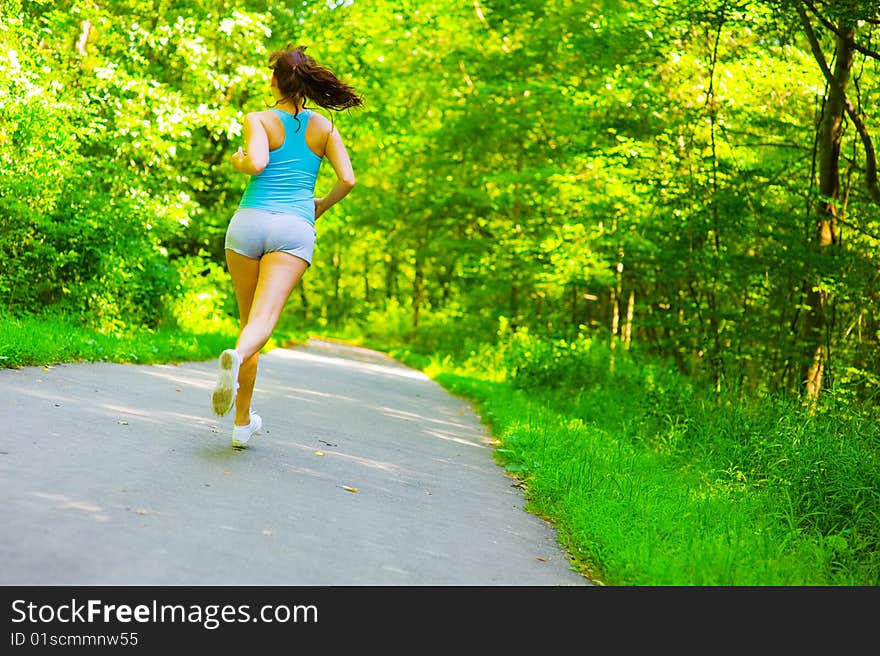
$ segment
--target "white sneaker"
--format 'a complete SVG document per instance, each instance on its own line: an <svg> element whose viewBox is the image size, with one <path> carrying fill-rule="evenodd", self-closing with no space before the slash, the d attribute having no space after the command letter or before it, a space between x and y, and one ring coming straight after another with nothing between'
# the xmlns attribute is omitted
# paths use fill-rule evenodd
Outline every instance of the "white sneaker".
<svg viewBox="0 0 880 656"><path fill-rule="evenodd" d="M243 426L234 426L232 436L232 447L246 447L250 438L261 430L262 425L262 421L260 416L251 411L249 425Z"/></svg>
<svg viewBox="0 0 880 656"><path fill-rule="evenodd" d="M235 349L227 349L222 352L219 359L219 368L218 379L212 395L212 405L214 413L219 416L225 416L233 406L238 388L238 375L241 363L241 358Z"/></svg>

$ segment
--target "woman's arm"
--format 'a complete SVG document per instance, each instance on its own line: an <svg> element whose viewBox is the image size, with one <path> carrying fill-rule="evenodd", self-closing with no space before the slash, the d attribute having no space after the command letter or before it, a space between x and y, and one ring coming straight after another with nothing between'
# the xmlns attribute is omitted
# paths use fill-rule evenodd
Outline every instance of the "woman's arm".
<svg viewBox="0 0 880 656"><path fill-rule="evenodd" d="M323 197L315 199L315 215L316 219L348 194L355 185L355 177L351 162L343 141L336 127L331 127L331 132L328 138L325 154L333 167L337 177L337 181L329 193Z"/></svg>
<svg viewBox="0 0 880 656"><path fill-rule="evenodd" d="M258 113L250 113L245 117L244 134L247 153L243 152L241 148L232 156L232 164L234 169L241 173L252 175L260 173L268 165L269 153L268 136Z"/></svg>

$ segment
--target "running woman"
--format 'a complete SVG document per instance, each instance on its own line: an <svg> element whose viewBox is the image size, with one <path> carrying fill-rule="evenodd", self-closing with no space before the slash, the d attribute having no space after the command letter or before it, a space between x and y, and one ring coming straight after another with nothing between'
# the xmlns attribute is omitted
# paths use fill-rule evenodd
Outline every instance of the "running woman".
<svg viewBox="0 0 880 656"><path fill-rule="evenodd" d="M336 111L361 106L364 100L353 88L305 53L305 46L289 47L270 54L270 86L275 102L268 110L248 113L244 123L245 150L240 149L231 158L233 169L250 177L225 235L226 264L235 290L240 319L240 331L234 348L224 350L219 356L219 374L212 396L213 413L222 417L235 407L232 446L243 447L262 427L262 420L251 407L260 351L273 332L288 297L311 264L316 241L315 220L350 193L355 184L355 176L346 147L337 128L330 120L306 107L307 100L324 109ZM315 197L315 184L322 160L328 159L336 174L336 183L325 196Z"/></svg>

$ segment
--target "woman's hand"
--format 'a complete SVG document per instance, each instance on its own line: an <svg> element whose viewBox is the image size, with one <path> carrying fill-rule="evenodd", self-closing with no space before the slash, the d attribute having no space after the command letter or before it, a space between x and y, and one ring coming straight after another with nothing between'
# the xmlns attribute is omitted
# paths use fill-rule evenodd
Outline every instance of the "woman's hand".
<svg viewBox="0 0 880 656"><path fill-rule="evenodd" d="M242 173L246 172L243 167L244 162L246 155L243 151L241 147L239 147L238 151L232 155L231 159L233 168L238 172Z"/></svg>
<svg viewBox="0 0 880 656"><path fill-rule="evenodd" d="M315 217L316 221L327 209L324 198L314 198L315 212Z"/></svg>

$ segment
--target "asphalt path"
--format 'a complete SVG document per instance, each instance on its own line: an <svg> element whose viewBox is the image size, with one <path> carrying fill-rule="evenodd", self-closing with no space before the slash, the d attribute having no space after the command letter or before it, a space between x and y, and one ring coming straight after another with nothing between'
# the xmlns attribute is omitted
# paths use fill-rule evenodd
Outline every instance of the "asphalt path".
<svg viewBox="0 0 880 656"><path fill-rule="evenodd" d="M209 408L218 361L157 365L82 363L0 370L0 531L0 585L92 585L417 586L478 585L577 586L591 583L574 571L557 542L553 526L524 510L523 492L494 460L492 438L469 402L451 395L423 374L373 350L311 339L307 344L262 355L253 408L263 417L264 429L243 451L231 447L232 414L218 419Z"/></svg>

